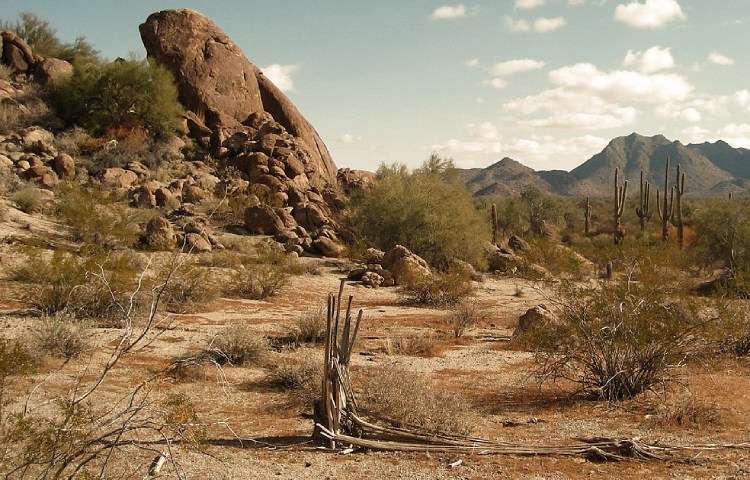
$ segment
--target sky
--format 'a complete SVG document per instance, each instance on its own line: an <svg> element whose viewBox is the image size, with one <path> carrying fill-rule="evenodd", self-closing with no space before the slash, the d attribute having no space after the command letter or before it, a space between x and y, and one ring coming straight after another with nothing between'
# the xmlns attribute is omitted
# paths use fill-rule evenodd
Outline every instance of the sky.
<svg viewBox="0 0 750 480"><path fill-rule="evenodd" d="M433 152L451 158L462 168L486 167L508 156L536 170L572 169L603 149L611 139L635 132L647 136L660 134L686 144L723 140L736 147L750 147L750 0L484 0L460 3L420 0L116 0L0 0L0 19L15 20L20 12L31 12L48 21L64 42L82 36L107 58L146 56L137 28L152 12L174 8L191 8L209 17L284 91L320 134L339 167L375 170L382 163L418 166Z"/></svg>

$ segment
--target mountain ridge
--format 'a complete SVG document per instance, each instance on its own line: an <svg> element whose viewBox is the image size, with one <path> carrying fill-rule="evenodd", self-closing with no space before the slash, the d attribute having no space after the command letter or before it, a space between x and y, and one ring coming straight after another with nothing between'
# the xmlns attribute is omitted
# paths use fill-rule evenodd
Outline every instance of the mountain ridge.
<svg viewBox="0 0 750 480"><path fill-rule="evenodd" d="M536 171L507 156L486 168L459 169L459 173L475 196L498 195L504 196L517 195L526 188L534 187L548 193L570 196L606 196L610 194L615 168L631 183L639 183L641 170L645 179L656 187L663 187L666 158L670 158L670 186L674 184L674 171L679 163L686 176L686 194L708 196L747 192L750 188L750 149L736 148L721 140L713 143L687 144L670 140L660 134L649 137L634 133L612 139L604 149L570 171L558 170L546 170Z"/></svg>

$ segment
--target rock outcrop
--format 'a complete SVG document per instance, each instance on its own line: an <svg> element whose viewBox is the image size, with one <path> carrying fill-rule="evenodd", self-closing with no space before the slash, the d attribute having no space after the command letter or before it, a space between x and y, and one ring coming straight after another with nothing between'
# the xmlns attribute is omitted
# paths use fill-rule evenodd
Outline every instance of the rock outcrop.
<svg viewBox="0 0 750 480"><path fill-rule="evenodd" d="M315 130L285 95L254 65L245 57L241 49L211 20L193 10L179 9L153 13L139 29L148 55L170 70L174 75L178 86L180 102L192 113L189 122L194 124L191 131L212 132L214 149L220 149L222 141L236 133L251 130L254 136L257 132L251 115L265 112L293 138L297 151L288 152L294 160L288 162L292 171L304 169L311 184L319 188L336 183L337 169L326 147ZM272 138L262 144L271 149L278 146L278 139ZM266 133L282 134L278 131Z"/></svg>

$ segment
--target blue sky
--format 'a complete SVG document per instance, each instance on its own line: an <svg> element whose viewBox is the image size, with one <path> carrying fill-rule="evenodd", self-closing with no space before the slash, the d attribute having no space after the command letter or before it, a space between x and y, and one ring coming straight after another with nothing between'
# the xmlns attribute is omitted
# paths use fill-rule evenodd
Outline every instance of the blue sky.
<svg viewBox="0 0 750 480"><path fill-rule="evenodd" d="M13 21L21 11L30 11L49 21L64 42L82 35L109 59L145 54L137 28L152 12L169 8L192 8L211 18L242 48L249 60L259 66L281 87L321 134L338 166L374 170L381 162L417 166L433 151L453 158L460 167L485 167L507 156L536 169L571 169L600 151L612 138L634 132L693 143L722 139L737 147L750 147L750 0L501 0L455 3L421 0L198 0L172 1L0 0L0 18Z"/></svg>

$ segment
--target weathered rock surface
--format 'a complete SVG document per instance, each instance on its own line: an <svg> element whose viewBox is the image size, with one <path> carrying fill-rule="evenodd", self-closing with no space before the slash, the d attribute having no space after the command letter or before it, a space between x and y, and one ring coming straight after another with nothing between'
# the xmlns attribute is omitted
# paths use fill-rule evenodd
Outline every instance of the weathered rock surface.
<svg viewBox="0 0 750 480"><path fill-rule="evenodd" d="M397 245L385 253L380 265L385 269L389 270L393 275L396 285L402 285L407 284L429 276L431 272L429 265L426 261L403 246Z"/></svg>
<svg viewBox="0 0 750 480"><path fill-rule="evenodd" d="M290 163L289 172L294 173L303 169L312 184L320 187L335 185L337 169L326 147L315 130L285 95L254 65L245 57L241 49L212 21L198 12L187 9L161 11L150 15L145 23L140 26L140 33L148 55L173 72L178 85L180 102L195 115L190 117L195 124L203 121L205 127L212 131L212 141L216 147L235 133L244 131L243 124L252 130L256 129L251 115L265 112L289 134L293 137L301 155ZM268 131L264 136L270 138L260 144L259 151L267 152L278 147L287 148L267 134L282 133ZM200 124L194 128L200 130Z"/></svg>

